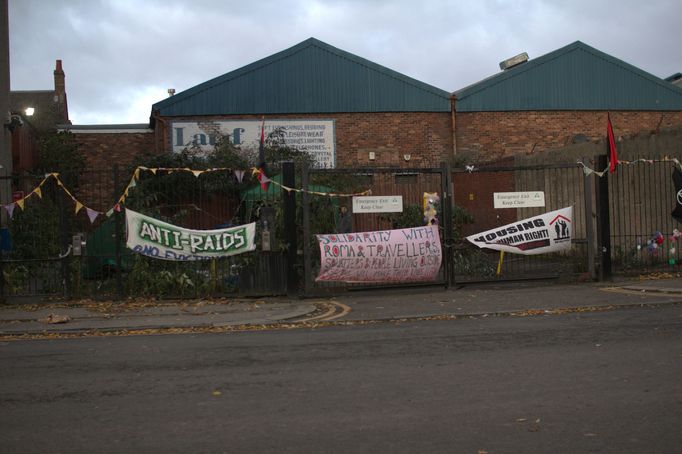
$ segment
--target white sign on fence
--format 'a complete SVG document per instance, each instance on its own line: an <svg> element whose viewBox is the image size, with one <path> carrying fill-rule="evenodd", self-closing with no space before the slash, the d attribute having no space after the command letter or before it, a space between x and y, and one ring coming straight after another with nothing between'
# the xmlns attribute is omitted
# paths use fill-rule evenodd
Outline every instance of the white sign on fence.
<svg viewBox="0 0 682 454"><path fill-rule="evenodd" d="M395 196L353 196L353 213L378 213L403 212L403 201L402 196L399 195Z"/></svg>
<svg viewBox="0 0 682 454"><path fill-rule="evenodd" d="M530 191L526 192L494 192L494 208L516 208L539 207L545 207L545 196L543 191Z"/></svg>

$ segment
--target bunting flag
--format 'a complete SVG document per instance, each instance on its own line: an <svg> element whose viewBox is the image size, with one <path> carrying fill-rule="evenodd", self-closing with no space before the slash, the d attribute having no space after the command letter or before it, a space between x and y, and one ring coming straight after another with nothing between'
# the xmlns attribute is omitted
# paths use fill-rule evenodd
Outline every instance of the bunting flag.
<svg viewBox="0 0 682 454"><path fill-rule="evenodd" d="M102 213L109 217L115 212L120 212L129 194L130 189L136 187L141 170L149 171L156 175L158 171L169 172L191 172L196 176L206 172L228 171L234 173L236 179L241 183L246 172L245 170L236 170L229 168L212 168L204 170L197 170L186 168L149 168L140 166L135 169L128 185L114 206L105 213L90 208L75 197L64 184L58 172L46 173L43 180L26 196L8 205L2 205L7 211L11 220L15 208L25 209L25 201L34 194L42 199L42 187L49 178L54 178L57 185L74 203L74 209L76 214L85 208L91 223ZM251 168L252 176L260 182L262 191L267 191L270 182L289 192L296 192L328 197L345 197L363 195L371 195L371 190L351 194L331 193L291 188L268 178L263 168ZM672 159L679 165L679 161Z"/></svg>
<svg viewBox="0 0 682 454"><path fill-rule="evenodd" d="M646 159L642 158L632 161L622 160L618 160L618 165L632 165L640 163L651 164L661 162L667 162L674 163L676 167L682 170L682 165L677 158L669 158L667 155L660 159ZM603 171L598 171L590 168L581 161L577 160L578 165L582 166L585 177L593 174L601 177L606 174L609 170L611 166L607 166Z"/></svg>
<svg viewBox="0 0 682 454"><path fill-rule="evenodd" d="M259 180L261 186L261 190L265 192L268 188L268 183L272 182L271 181L265 174L263 171L259 171L258 174L258 182Z"/></svg>
<svg viewBox="0 0 682 454"><path fill-rule="evenodd" d="M86 207L86 212L91 224L93 223L100 213L97 211Z"/></svg>
<svg viewBox="0 0 682 454"><path fill-rule="evenodd" d="M613 131L613 129L609 114L607 114L607 132L609 151L609 173L615 172L618 161L616 146Z"/></svg>
<svg viewBox="0 0 682 454"><path fill-rule="evenodd" d="M16 205L15 203L11 203L9 204L4 206L6 210L8 213L10 220L13 216L14 209Z"/></svg>

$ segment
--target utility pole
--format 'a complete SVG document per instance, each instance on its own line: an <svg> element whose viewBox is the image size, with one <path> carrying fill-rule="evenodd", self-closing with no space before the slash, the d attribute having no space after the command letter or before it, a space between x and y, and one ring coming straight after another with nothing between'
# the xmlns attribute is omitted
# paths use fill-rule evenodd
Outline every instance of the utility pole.
<svg viewBox="0 0 682 454"><path fill-rule="evenodd" d="M0 134L0 164L2 167L0 170L0 177L7 177L11 175L12 171L11 142L11 132L8 127L10 120L10 106L9 102L10 86L10 66L9 43L9 25L8 0L0 0L0 119L2 124ZM4 205L11 202L11 182L9 178L0 179L0 204ZM6 218L3 212L2 226L6 226Z"/></svg>

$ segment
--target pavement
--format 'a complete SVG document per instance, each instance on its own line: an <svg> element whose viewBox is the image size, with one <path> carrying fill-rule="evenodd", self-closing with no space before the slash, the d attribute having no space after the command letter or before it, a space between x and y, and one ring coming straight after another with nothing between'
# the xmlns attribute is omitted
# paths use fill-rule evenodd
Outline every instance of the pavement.
<svg viewBox="0 0 682 454"><path fill-rule="evenodd" d="M627 307L656 306L682 303L682 277L667 275L663 278L641 280L617 280L612 282L563 284L545 281L477 284L446 289L433 287L396 288L350 291L328 297L315 299L279 298L246 299L228 298L184 301L178 300L155 301L135 299L118 302L77 301L65 303L18 304L10 302L0 305L0 337L10 338L68 335L131 334L149 332L180 332L188 330L223 330L274 329L285 326L343 323L374 321L395 321L462 317L519 316L609 310Z"/></svg>

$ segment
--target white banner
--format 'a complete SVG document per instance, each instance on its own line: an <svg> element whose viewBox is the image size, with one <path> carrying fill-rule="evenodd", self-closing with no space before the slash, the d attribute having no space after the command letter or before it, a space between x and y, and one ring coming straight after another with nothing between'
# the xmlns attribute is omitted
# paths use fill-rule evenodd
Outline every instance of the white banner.
<svg viewBox="0 0 682 454"><path fill-rule="evenodd" d="M523 220L467 237L470 242L482 248L486 248L524 255L533 255L553 252L570 249L573 229L573 207L568 207Z"/></svg>
<svg viewBox="0 0 682 454"><path fill-rule="evenodd" d="M171 134L172 151L178 152L193 145L200 147L202 151L209 152L213 150L218 137L228 135L233 144L243 149L258 150L260 142L262 120L209 121L172 121ZM335 142L335 120L317 120L313 119L289 120L270 120L266 118L264 124L265 137L278 128L282 131L285 144L290 147L310 154L318 166L324 168L332 168L336 167Z"/></svg>
<svg viewBox="0 0 682 454"><path fill-rule="evenodd" d="M255 223L248 224L224 229L208 230L193 230L180 227L146 216L126 208L127 247L140 254L151 257L165 260L184 261L206 260L234 255L255 250Z"/></svg>
<svg viewBox="0 0 682 454"><path fill-rule="evenodd" d="M436 279L441 266L442 252L437 225L430 225L421 227L393 230L339 234L317 235L320 248L321 261L319 274L315 281L362 282L411 282L432 281Z"/></svg>

